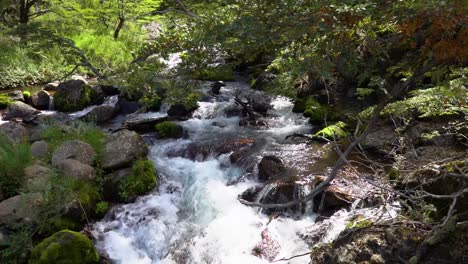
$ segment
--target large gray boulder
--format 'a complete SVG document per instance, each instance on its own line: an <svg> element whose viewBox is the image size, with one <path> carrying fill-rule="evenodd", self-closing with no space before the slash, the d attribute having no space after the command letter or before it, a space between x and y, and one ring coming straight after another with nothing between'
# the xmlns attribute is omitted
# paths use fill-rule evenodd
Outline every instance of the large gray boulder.
<svg viewBox="0 0 468 264"><path fill-rule="evenodd" d="M0 202L0 225L12 226L18 223L25 221L29 221L33 220L36 215L37 210L35 210L42 201L42 196L36 192L32 194L24 194L15 196Z"/></svg>
<svg viewBox="0 0 468 264"><path fill-rule="evenodd" d="M69 80L62 83L58 86L56 91L54 95L54 108L59 111L66 112L80 111L91 104L93 96L92 92L91 87L81 80Z"/></svg>
<svg viewBox="0 0 468 264"><path fill-rule="evenodd" d="M31 97L31 105L37 109L44 110L49 110L50 108L50 102L51 98L50 94L46 91L43 91L43 90L33 94Z"/></svg>
<svg viewBox="0 0 468 264"><path fill-rule="evenodd" d="M31 165L33 166L26 167L24 170L24 185L26 188L30 188L46 183L48 179L52 176L53 172L53 170L47 167L46 167L39 165Z"/></svg>
<svg viewBox="0 0 468 264"><path fill-rule="evenodd" d="M66 159L58 162L56 166L58 168L62 175L82 180L93 180L96 176L96 172L94 168L89 165L85 164L73 159Z"/></svg>
<svg viewBox="0 0 468 264"><path fill-rule="evenodd" d="M115 116L116 110L115 112L115 107L110 105L99 105L92 109L85 117L85 119L92 120L98 123L101 123L107 121L111 119Z"/></svg>
<svg viewBox="0 0 468 264"><path fill-rule="evenodd" d="M35 142L31 144L31 153L33 157L40 159L47 157L49 149L49 146L47 142L43 140L39 140L41 141L35 141Z"/></svg>
<svg viewBox="0 0 468 264"><path fill-rule="evenodd" d="M82 141L78 140L70 140L64 142L54 153L52 157L52 166L57 167L60 162L67 159L73 159L78 161L84 164L92 165L96 156L96 153L92 146Z"/></svg>
<svg viewBox="0 0 468 264"><path fill-rule="evenodd" d="M20 101L16 101L11 104L10 104L4 117L5 120L8 120L16 118L28 119L40 113L41 112L31 106Z"/></svg>
<svg viewBox="0 0 468 264"><path fill-rule="evenodd" d="M12 121L12 122L5 123L1 125L0 126L0 134L2 134L6 136L11 142L17 144L28 141L29 134L27 129L24 126L17 122Z"/></svg>
<svg viewBox="0 0 468 264"><path fill-rule="evenodd" d="M132 163L135 160L145 157L148 153L148 149L141 136L135 132L127 130L121 130L111 135L105 145L102 155L102 168L106 170L113 170L126 167Z"/></svg>

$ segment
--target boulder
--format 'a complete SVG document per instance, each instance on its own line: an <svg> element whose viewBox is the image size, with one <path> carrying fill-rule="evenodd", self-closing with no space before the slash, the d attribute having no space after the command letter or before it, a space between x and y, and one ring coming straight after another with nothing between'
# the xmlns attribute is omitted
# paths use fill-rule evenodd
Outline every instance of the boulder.
<svg viewBox="0 0 468 264"><path fill-rule="evenodd" d="M134 113L140 109L142 107L138 102L132 101L129 100L124 97L120 96L117 103L116 107L119 109L119 113L124 114L124 115Z"/></svg>
<svg viewBox="0 0 468 264"><path fill-rule="evenodd" d="M66 176L82 180L93 180L96 176L96 172L93 167L87 164L84 164L76 160L72 159L67 159L59 161L56 165L56 166L63 175Z"/></svg>
<svg viewBox="0 0 468 264"><path fill-rule="evenodd" d="M49 110L50 108L50 102L51 98L50 94L46 91L40 91L36 93L34 93L31 97L31 105L37 109L44 110Z"/></svg>
<svg viewBox="0 0 468 264"><path fill-rule="evenodd" d="M257 112L258 113L265 114L269 111L268 110L272 108L271 103L271 98L263 93L258 92L250 96L250 103L253 111Z"/></svg>
<svg viewBox="0 0 468 264"><path fill-rule="evenodd" d="M275 156L264 156L258 165L258 180L264 182L271 180L280 180L288 179L288 175L287 170L281 159Z"/></svg>
<svg viewBox="0 0 468 264"><path fill-rule="evenodd" d="M28 131L24 126L17 122L12 121L12 122L5 123L1 125L0 126L0 134L4 134L12 143L16 143L17 144L28 141L29 135Z"/></svg>
<svg viewBox="0 0 468 264"><path fill-rule="evenodd" d="M190 118L191 114L195 111L197 107L192 108L188 109L184 104L174 104L176 105L172 105L167 112L167 113L170 118L173 118L179 120L185 120L189 118Z"/></svg>
<svg viewBox="0 0 468 264"><path fill-rule="evenodd" d="M99 263L100 257L98 252L89 238L77 232L66 230L62 230L45 239L33 248L29 264L67 263L68 264L95 264Z"/></svg>
<svg viewBox="0 0 468 264"><path fill-rule="evenodd" d="M110 105L99 105L94 108L87 114L83 117L87 120L92 120L96 122L97 123L101 123L107 121L111 119L115 116L116 110L115 112L115 107Z"/></svg>
<svg viewBox="0 0 468 264"><path fill-rule="evenodd" d="M108 85L100 84L100 87L104 94L108 96L111 96L120 94L120 90L119 87L112 85Z"/></svg>
<svg viewBox="0 0 468 264"><path fill-rule="evenodd" d="M48 84L44 85L42 89L45 91L56 91L60 83L59 81L53 81L55 82L46 83Z"/></svg>
<svg viewBox="0 0 468 264"><path fill-rule="evenodd" d="M36 210L34 210L37 205L41 203L42 199L41 195L37 193L31 194L25 194L17 195L0 202L0 225L12 226L21 222L26 221L30 221L34 219Z"/></svg>
<svg viewBox="0 0 468 264"><path fill-rule="evenodd" d="M31 106L20 101L17 101L10 104L4 117L5 120L8 120L16 118L29 119L40 113L41 112Z"/></svg>
<svg viewBox="0 0 468 264"><path fill-rule="evenodd" d="M34 185L39 185L45 183L52 175L54 173L52 169L39 165L31 165L33 166L26 167L24 170L24 184L26 188L30 188L36 186Z"/></svg>
<svg viewBox="0 0 468 264"><path fill-rule="evenodd" d="M96 85L91 87L91 103L95 105L99 105L103 103L105 99L105 95L100 86Z"/></svg>
<svg viewBox="0 0 468 264"><path fill-rule="evenodd" d="M220 91L221 87L225 87L227 85L222 81L217 81L215 82L210 85L211 89L211 93L215 95L219 95L220 93Z"/></svg>
<svg viewBox="0 0 468 264"><path fill-rule="evenodd" d="M78 75L72 75L71 78L71 80L77 80L82 82L87 85L88 83L88 82L84 76Z"/></svg>
<svg viewBox="0 0 468 264"><path fill-rule="evenodd" d="M31 152L32 156L39 159L46 158L48 154L49 148L49 146L47 142L43 140L39 140L41 141L35 141L31 146Z"/></svg>
<svg viewBox="0 0 468 264"><path fill-rule="evenodd" d="M243 110L242 108L235 104L233 104L225 108L224 109L224 115L229 118L230 117L241 116L245 116L246 114Z"/></svg>
<svg viewBox="0 0 468 264"><path fill-rule="evenodd" d="M170 138L177 139L182 137L184 133L183 127L180 125L170 121L165 121L156 125L155 128L157 133L160 138Z"/></svg>
<svg viewBox="0 0 468 264"><path fill-rule="evenodd" d="M54 95L54 108L59 111L66 112L80 111L91 104L96 97L93 93L91 87L81 80L69 80L61 83L57 88L57 90Z"/></svg>
<svg viewBox="0 0 468 264"><path fill-rule="evenodd" d="M126 167L131 164L134 160L145 157L148 153L148 149L141 136L135 132L127 130L122 130L110 135L104 147L102 154L102 168L106 170L113 170Z"/></svg>
<svg viewBox="0 0 468 264"><path fill-rule="evenodd" d="M275 74L269 72L263 71L265 72L260 73L253 83L252 88L256 89L257 90L263 90L265 89L267 85L271 84L277 77Z"/></svg>
<svg viewBox="0 0 468 264"><path fill-rule="evenodd" d="M8 95L10 99L10 100L15 101L22 101L24 102L25 100L23 94L24 93L20 90L16 90L9 92Z"/></svg>
<svg viewBox="0 0 468 264"><path fill-rule="evenodd" d="M120 185L120 181L121 181L129 177L132 173L132 169L130 168L125 168L114 171L110 174L107 175L103 178L105 179L103 187L103 195L105 200L113 202L117 202L121 201L119 193L121 192Z"/></svg>
<svg viewBox="0 0 468 264"><path fill-rule="evenodd" d="M52 160L52 164L55 168L61 161L68 159L73 159L78 161L84 164L92 165L96 156L96 153L92 146L82 141L78 140L70 140L65 142L53 153Z"/></svg>
<svg viewBox="0 0 468 264"><path fill-rule="evenodd" d="M155 130L155 126L160 123L167 121L168 121L168 117L147 117L135 115L129 115L125 120L123 124L123 128L143 134L146 133L152 132Z"/></svg>

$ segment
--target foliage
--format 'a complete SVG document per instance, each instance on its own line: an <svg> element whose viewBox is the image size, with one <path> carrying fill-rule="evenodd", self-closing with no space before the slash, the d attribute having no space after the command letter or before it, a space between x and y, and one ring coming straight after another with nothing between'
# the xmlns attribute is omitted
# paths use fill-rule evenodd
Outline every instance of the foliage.
<svg viewBox="0 0 468 264"><path fill-rule="evenodd" d="M110 206L108 202L103 201L96 203L96 209L95 211L96 215L103 215L109 210Z"/></svg>
<svg viewBox="0 0 468 264"><path fill-rule="evenodd" d="M33 249L30 262L32 264L51 264L53 263L57 264L61 263L74 264L85 264L98 263L99 259L99 252L95 249L91 240L80 233L68 230L63 230L45 239Z"/></svg>
<svg viewBox="0 0 468 264"><path fill-rule="evenodd" d="M91 87L88 85L82 85L81 87L82 91L81 95L78 100L70 100L64 96L57 94L55 97L54 103L54 107L58 110L64 112L70 112L79 111L91 104L93 98L93 93Z"/></svg>
<svg viewBox="0 0 468 264"><path fill-rule="evenodd" d="M346 137L347 133L344 129L348 126L343 122L340 121L336 123L328 126L322 129L315 134L315 135L324 137L331 140Z"/></svg>
<svg viewBox="0 0 468 264"><path fill-rule="evenodd" d="M156 171L152 162L148 160L137 160L134 164L132 168L132 174L124 179L120 182L120 190L119 194L123 201L128 201L137 196L145 193L151 190L156 186L157 178Z"/></svg>
<svg viewBox="0 0 468 264"><path fill-rule="evenodd" d="M13 144L4 136L0 134L0 191L5 198L11 197L19 193L20 188L23 180L24 174L24 168L31 164L32 160L31 150L29 144L25 143L19 144Z"/></svg>
<svg viewBox="0 0 468 264"><path fill-rule="evenodd" d="M165 102L171 105L179 104L183 104L187 109L192 109L197 108L198 104L198 100L201 98L201 94L199 90L200 85L198 82L186 81L182 81L174 79L165 79L160 81L161 86L166 92L165 97Z"/></svg>
<svg viewBox="0 0 468 264"><path fill-rule="evenodd" d="M8 95L4 94L0 94L0 109L3 109L7 107L11 104L11 101Z"/></svg>
<svg viewBox="0 0 468 264"><path fill-rule="evenodd" d="M160 123L155 126L156 132L163 138L178 138L182 135L183 131L181 126L174 123L170 121L165 121Z"/></svg>

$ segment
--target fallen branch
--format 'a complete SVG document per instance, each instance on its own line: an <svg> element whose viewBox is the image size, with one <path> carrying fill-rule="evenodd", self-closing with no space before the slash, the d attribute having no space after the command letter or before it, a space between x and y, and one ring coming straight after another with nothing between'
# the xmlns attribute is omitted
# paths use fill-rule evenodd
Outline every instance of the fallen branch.
<svg viewBox="0 0 468 264"><path fill-rule="evenodd" d="M305 253L293 256L289 258L284 258L272 261L273 262L287 261L291 260L295 258L306 256L311 254L313 252L308 252L306 253Z"/></svg>

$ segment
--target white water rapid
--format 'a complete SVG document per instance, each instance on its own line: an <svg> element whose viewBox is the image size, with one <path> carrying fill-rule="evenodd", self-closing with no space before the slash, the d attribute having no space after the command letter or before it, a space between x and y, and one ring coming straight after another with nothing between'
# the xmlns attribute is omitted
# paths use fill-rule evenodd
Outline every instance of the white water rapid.
<svg viewBox="0 0 468 264"><path fill-rule="evenodd" d="M239 127L239 117L226 117L224 109L232 105L236 89L248 89L246 84L238 83L229 83L221 91L221 95L214 99L201 103L193 118L180 123L188 133L187 139L171 140L155 140L150 147L149 158L154 162L159 174L158 187L149 194L138 199L134 203L115 206L102 221L95 223L92 228L97 240L98 248L107 253L114 263L129 264L187 264L191 263L198 264L208 263L217 264L256 264L271 263L268 259L258 257L253 254L253 250L262 240L263 234L267 233L276 252L274 259L287 258L310 251L310 246L303 239L302 232L313 227L316 215L310 210L298 219L282 217L272 218L260 213L258 209L242 205L237 199L242 192L259 184L254 180L235 181L247 173L246 169L231 164L228 157L230 153L200 161L195 161L169 154L186 148L190 143L219 142L230 139L249 138L266 142L255 158L259 160L264 155L275 155L284 159L289 166L295 166L298 171L305 167L310 158L307 145L303 143L294 144L285 140L285 136L294 133L303 133L310 129L307 120L301 116L291 112L292 104L287 98L280 97L274 98L272 102L273 107L265 120L270 124L268 128ZM308 255L279 263L303 264L311 262ZM338 226L331 227L335 232L344 229L345 222L341 221Z"/></svg>

